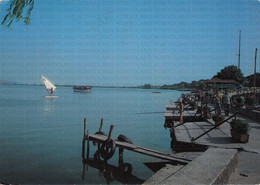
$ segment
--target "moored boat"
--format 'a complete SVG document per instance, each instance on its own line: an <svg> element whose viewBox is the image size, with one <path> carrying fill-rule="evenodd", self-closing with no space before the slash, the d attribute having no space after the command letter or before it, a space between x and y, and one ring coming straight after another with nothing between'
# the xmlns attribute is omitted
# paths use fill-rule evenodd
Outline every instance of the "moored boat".
<svg viewBox="0 0 260 185"><path fill-rule="evenodd" d="M73 86L74 93L75 92L89 92L92 88L92 86Z"/></svg>

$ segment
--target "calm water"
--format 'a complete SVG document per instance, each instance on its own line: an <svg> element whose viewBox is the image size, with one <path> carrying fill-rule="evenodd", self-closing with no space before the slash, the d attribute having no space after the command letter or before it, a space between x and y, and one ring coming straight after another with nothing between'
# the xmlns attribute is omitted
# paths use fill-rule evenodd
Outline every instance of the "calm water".
<svg viewBox="0 0 260 185"><path fill-rule="evenodd" d="M170 99L180 96L181 92L175 91L162 91L161 95L152 93L153 90L127 89L93 88L90 94L74 93L71 87L58 87L55 94L61 98L53 99L42 98L47 94L43 86L10 86L0 85L0 182L13 183L41 183L45 184L60 183L60 184L69 183L106 184L109 180L102 172L95 168L90 166L85 170L84 179L82 179L83 169L81 154L82 150L83 122L85 116L87 119L87 126L90 133L95 133L99 128L101 118L104 118L104 122L103 131L108 133L110 124L114 124L113 138L116 138L119 134L123 134L129 137L135 144L154 149L167 152L171 151L170 144L170 136L169 131L164 129L164 114L159 112L163 112ZM124 162L132 164L133 171L132 174L136 179L146 180L154 173L142 163L154 160L153 158L128 151L124 151ZM117 149L115 155L108 161L109 165L118 166L118 153ZM109 183L127 183L115 177ZM95 153L96 147L91 144L90 158Z"/></svg>

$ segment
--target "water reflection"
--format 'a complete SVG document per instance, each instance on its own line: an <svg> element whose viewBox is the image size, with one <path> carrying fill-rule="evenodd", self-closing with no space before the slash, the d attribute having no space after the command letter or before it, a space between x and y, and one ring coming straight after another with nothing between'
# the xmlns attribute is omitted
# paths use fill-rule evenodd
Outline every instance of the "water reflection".
<svg viewBox="0 0 260 185"><path fill-rule="evenodd" d="M109 164L100 159L89 159L87 160L83 160L83 169L82 178L84 181L86 167L88 171L88 166L95 168L99 170L98 174L99 176L103 175L106 180L107 184L109 184L115 180L124 184L141 184L146 181L137 177L132 174L132 165L128 163L122 163L117 167Z"/></svg>
<svg viewBox="0 0 260 185"><path fill-rule="evenodd" d="M91 94L91 91L74 91L74 93L81 94Z"/></svg>
<svg viewBox="0 0 260 185"><path fill-rule="evenodd" d="M46 114L53 112L55 110L54 105L54 99L52 98L45 98L44 103L44 110L43 110L45 115Z"/></svg>

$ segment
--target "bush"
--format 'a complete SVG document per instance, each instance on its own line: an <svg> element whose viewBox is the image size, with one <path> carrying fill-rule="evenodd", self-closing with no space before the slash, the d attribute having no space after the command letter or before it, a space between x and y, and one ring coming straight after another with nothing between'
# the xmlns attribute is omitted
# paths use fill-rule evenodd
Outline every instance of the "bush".
<svg viewBox="0 0 260 185"><path fill-rule="evenodd" d="M197 113L201 114L202 112L202 108L201 107L197 107Z"/></svg>
<svg viewBox="0 0 260 185"><path fill-rule="evenodd" d="M190 101L189 104L194 110L196 106L196 102L193 100L194 101Z"/></svg>
<svg viewBox="0 0 260 185"><path fill-rule="evenodd" d="M231 130L238 132L236 133L244 134L248 134L248 132L249 132L251 128L249 123L243 120L239 119L234 119L230 122Z"/></svg>
<svg viewBox="0 0 260 185"><path fill-rule="evenodd" d="M244 103L245 100L244 100L243 96L239 96L237 97L236 97L235 101L240 104L243 103Z"/></svg>
<svg viewBox="0 0 260 185"><path fill-rule="evenodd" d="M248 105L254 105L254 99L250 97L247 97L245 100L245 104Z"/></svg>
<svg viewBox="0 0 260 185"><path fill-rule="evenodd" d="M212 117L212 119L216 122L220 122L224 120L224 116L219 114L214 114Z"/></svg>
<svg viewBox="0 0 260 185"><path fill-rule="evenodd" d="M202 107L202 110L205 112L210 112L210 107L206 105Z"/></svg>

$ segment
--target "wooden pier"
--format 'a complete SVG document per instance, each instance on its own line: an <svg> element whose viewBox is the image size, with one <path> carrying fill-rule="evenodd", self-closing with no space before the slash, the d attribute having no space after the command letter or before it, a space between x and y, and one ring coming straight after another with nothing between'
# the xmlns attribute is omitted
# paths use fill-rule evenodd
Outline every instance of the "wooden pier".
<svg viewBox="0 0 260 185"><path fill-rule="evenodd" d="M175 123L180 121L180 114L178 110L174 111L170 110L166 110L164 114L165 120L165 127L171 128L175 125L176 125ZM196 113L196 111L192 110L185 110L183 113L183 122L198 122L205 121L201 114Z"/></svg>
<svg viewBox="0 0 260 185"><path fill-rule="evenodd" d="M133 144L132 144L131 140L126 137L127 136L119 135L122 138L118 137L118 139L112 139L112 133L115 125L111 125L109 132L109 134L107 137L102 131L103 124L103 120L102 118L101 123L99 131L94 134L88 134L87 127L87 123L85 118L84 120L84 134L82 144L82 153L83 161L86 161L86 164L89 159L90 151L90 140L98 146L97 150L94 155L94 158L98 158L102 157L105 161L109 160L113 155L117 146L119 149L119 164L123 163L123 153L124 149L131 150L129 151L140 153L145 155L150 156L164 160L166 160L173 164L180 164L184 165L190 163L191 159L176 156L172 154L169 154L165 153L155 150L143 147ZM85 157L85 143L87 140L87 152Z"/></svg>
<svg viewBox="0 0 260 185"><path fill-rule="evenodd" d="M167 105L165 106L166 110L170 110L175 111L173 110L177 111L179 110L179 109L178 105L174 104L172 105ZM187 108L187 106L183 108L185 109L183 110L193 110L193 108L188 106Z"/></svg>
<svg viewBox="0 0 260 185"><path fill-rule="evenodd" d="M232 115L224 117L222 121L220 121L217 125L211 117L207 118L204 116L197 110L187 110L183 111L183 123L179 123L180 119L180 114L178 109L175 108L179 105L172 106L174 105L166 105L166 110L164 115L165 117L165 127L171 128L171 136L173 140L172 147L175 151L180 151L182 148L183 151L190 150L194 151L194 146L196 145L203 150L206 147L215 147L232 148L241 149L241 144L236 143L232 142L230 135L230 124L223 124L236 118L238 113L236 112ZM209 110L209 113L217 110L211 106L211 110ZM203 104L200 102L196 103L202 108ZM183 149L186 145L187 148L185 150ZM168 109L171 107L171 110Z"/></svg>
<svg viewBox="0 0 260 185"><path fill-rule="evenodd" d="M146 155L161 159L166 160L168 160L172 162L176 162L182 164L186 164L192 160L190 160L185 158L177 157L173 155L164 153L159 151L154 150L129 143L123 142L116 140L115 141L116 147L120 147L128 150ZM89 135L89 140L100 143L104 143L107 141L108 137L109 136L106 136L98 134L94 134Z"/></svg>

